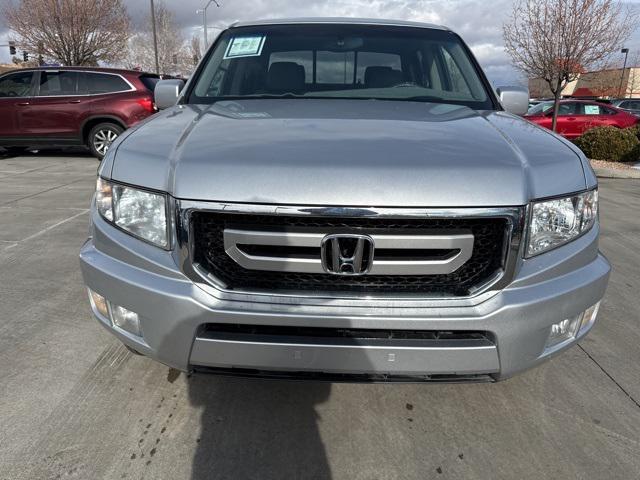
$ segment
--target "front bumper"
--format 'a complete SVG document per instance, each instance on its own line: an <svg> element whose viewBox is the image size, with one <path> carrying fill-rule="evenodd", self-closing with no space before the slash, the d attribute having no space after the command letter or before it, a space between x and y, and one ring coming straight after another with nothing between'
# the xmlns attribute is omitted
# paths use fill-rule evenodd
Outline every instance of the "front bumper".
<svg viewBox="0 0 640 480"><path fill-rule="evenodd" d="M538 364L577 342L591 327L583 329L575 339L553 350L544 350L552 323L578 315L601 300L605 292L611 266L597 248L598 227L570 244L532 259L520 261L514 279L507 288L484 296L475 304L466 305L435 303L431 306L405 306L399 301L382 304L375 301L352 306L322 298L315 304L270 303L220 297L212 294L211 287L196 283L185 276L177 266L175 255L143 243L106 224L93 212L93 235L82 248L80 260L86 286L112 302L139 314L143 338L112 326L107 318L96 315L103 325L127 345L141 353L182 371L212 367L236 372L257 371L399 376L447 378L489 375L494 379L504 379ZM296 342L295 338L263 339L211 337L203 335L203 327L210 324L329 328L334 329L379 329L425 331L487 331L489 340L447 342L426 340L422 343L382 342L367 344L338 344L334 342Z"/></svg>

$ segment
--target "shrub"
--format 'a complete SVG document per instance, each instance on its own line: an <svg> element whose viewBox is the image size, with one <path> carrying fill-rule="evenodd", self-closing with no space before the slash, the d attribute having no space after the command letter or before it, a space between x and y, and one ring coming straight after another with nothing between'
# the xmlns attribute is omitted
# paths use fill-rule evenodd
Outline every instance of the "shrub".
<svg viewBox="0 0 640 480"><path fill-rule="evenodd" d="M627 128L627 130L632 131L640 141L640 125L635 125L635 126Z"/></svg>
<svg viewBox="0 0 640 480"><path fill-rule="evenodd" d="M636 147L640 146L640 141L637 136L638 130L635 128L621 129L609 126L591 128L575 141L575 144L581 149L588 158L593 159L617 162L631 160L630 156Z"/></svg>
<svg viewBox="0 0 640 480"><path fill-rule="evenodd" d="M637 144L631 151L624 155L620 161L625 162L640 162L640 144Z"/></svg>

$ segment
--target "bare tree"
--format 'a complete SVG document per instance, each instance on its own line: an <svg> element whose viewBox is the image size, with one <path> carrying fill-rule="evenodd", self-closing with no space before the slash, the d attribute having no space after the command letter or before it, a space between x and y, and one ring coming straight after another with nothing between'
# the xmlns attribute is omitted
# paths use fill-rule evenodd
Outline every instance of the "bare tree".
<svg viewBox="0 0 640 480"><path fill-rule="evenodd" d="M163 2L155 2L155 11L158 47L158 61L161 74L184 74L193 70L193 60L183 35L175 21L174 15ZM129 43L128 54L124 63L129 68L136 68L148 71L155 71L155 66L152 33L151 19L149 14L143 24L133 36Z"/></svg>
<svg viewBox="0 0 640 480"><path fill-rule="evenodd" d="M16 2L9 1L0 11L4 15L7 26L16 34L15 40L18 46L34 55L52 59L66 65L95 65L100 61L111 62L124 55L129 34L129 17L122 0L20 0Z"/></svg>
<svg viewBox="0 0 640 480"><path fill-rule="evenodd" d="M510 20L503 27L503 32L506 50L516 67L530 77L543 79L548 85L555 99L552 128L555 132L559 100L562 91L569 82L576 80L582 71L606 68L610 61L611 55L619 49L635 27L637 17L625 6L614 0L516 0Z"/></svg>
<svg viewBox="0 0 640 480"><path fill-rule="evenodd" d="M194 65L197 65L202 56L200 36L196 34L192 36L190 43L190 49L193 60Z"/></svg>

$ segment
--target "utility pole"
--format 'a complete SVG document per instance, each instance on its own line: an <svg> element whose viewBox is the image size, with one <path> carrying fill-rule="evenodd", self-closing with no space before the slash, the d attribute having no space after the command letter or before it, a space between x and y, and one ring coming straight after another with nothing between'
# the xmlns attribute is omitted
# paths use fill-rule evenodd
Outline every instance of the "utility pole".
<svg viewBox="0 0 640 480"><path fill-rule="evenodd" d="M42 66L44 62L43 57L44 46L43 42L38 42L38 65L41 66Z"/></svg>
<svg viewBox="0 0 640 480"><path fill-rule="evenodd" d="M151 16L152 26L153 38L154 48L155 66L156 74L160 74L159 67L158 52L157 37L156 22L155 13L154 0L150 0L151 10Z"/></svg>
<svg viewBox="0 0 640 480"><path fill-rule="evenodd" d="M219 3L215 0L209 0L203 9L196 10L196 14L202 13L203 15L204 42L204 50L206 51L208 47L208 38L207 15L207 10L212 3L216 5L216 7L220 7Z"/></svg>
<svg viewBox="0 0 640 480"><path fill-rule="evenodd" d="M622 89L627 60L627 58L629 50L628 48L622 48L621 53L624 53L625 55L624 63L621 75L620 84L618 94L619 98L622 94ZM626 88L624 97L626 98Z"/></svg>

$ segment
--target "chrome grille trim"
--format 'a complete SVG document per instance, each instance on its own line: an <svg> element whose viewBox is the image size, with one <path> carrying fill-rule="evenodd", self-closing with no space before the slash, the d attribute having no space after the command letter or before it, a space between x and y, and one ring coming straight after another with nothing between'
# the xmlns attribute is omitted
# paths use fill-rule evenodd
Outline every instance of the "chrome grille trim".
<svg viewBox="0 0 640 480"><path fill-rule="evenodd" d="M319 252L324 239L333 232L316 233L290 232L254 231L233 229L224 229L224 246L226 253L242 267L250 270L298 272L307 273L325 273ZM368 234L374 243L375 249L416 250L459 250L456 254L448 258L439 260L422 260L416 258L375 260L367 274L376 275L401 275L446 274L453 272L463 265L472 256L474 237L470 232L452 235L434 235ZM251 245L291 247L310 247L318 249L318 255L312 258L255 255L251 255L242 250L238 245Z"/></svg>
<svg viewBox="0 0 640 480"><path fill-rule="evenodd" d="M427 208L290 206L226 203L175 199L176 247L174 257L184 274L210 295L221 301L237 301L245 303L295 305L302 306L371 307L372 303L381 307L395 308L472 306L486 301L511 282L522 259L522 240L526 225L528 206L473 208ZM190 216L195 211L202 211L229 214L243 214L289 216L318 216L356 218L364 217L409 219L415 218L505 218L508 223L505 236L502 271L474 289L470 295L465 297L434 297L403 295L394 296L386 295L360 295L299 292L273 292L228 290L224 284L193 262L193 240L190 236Z"/></svg>

